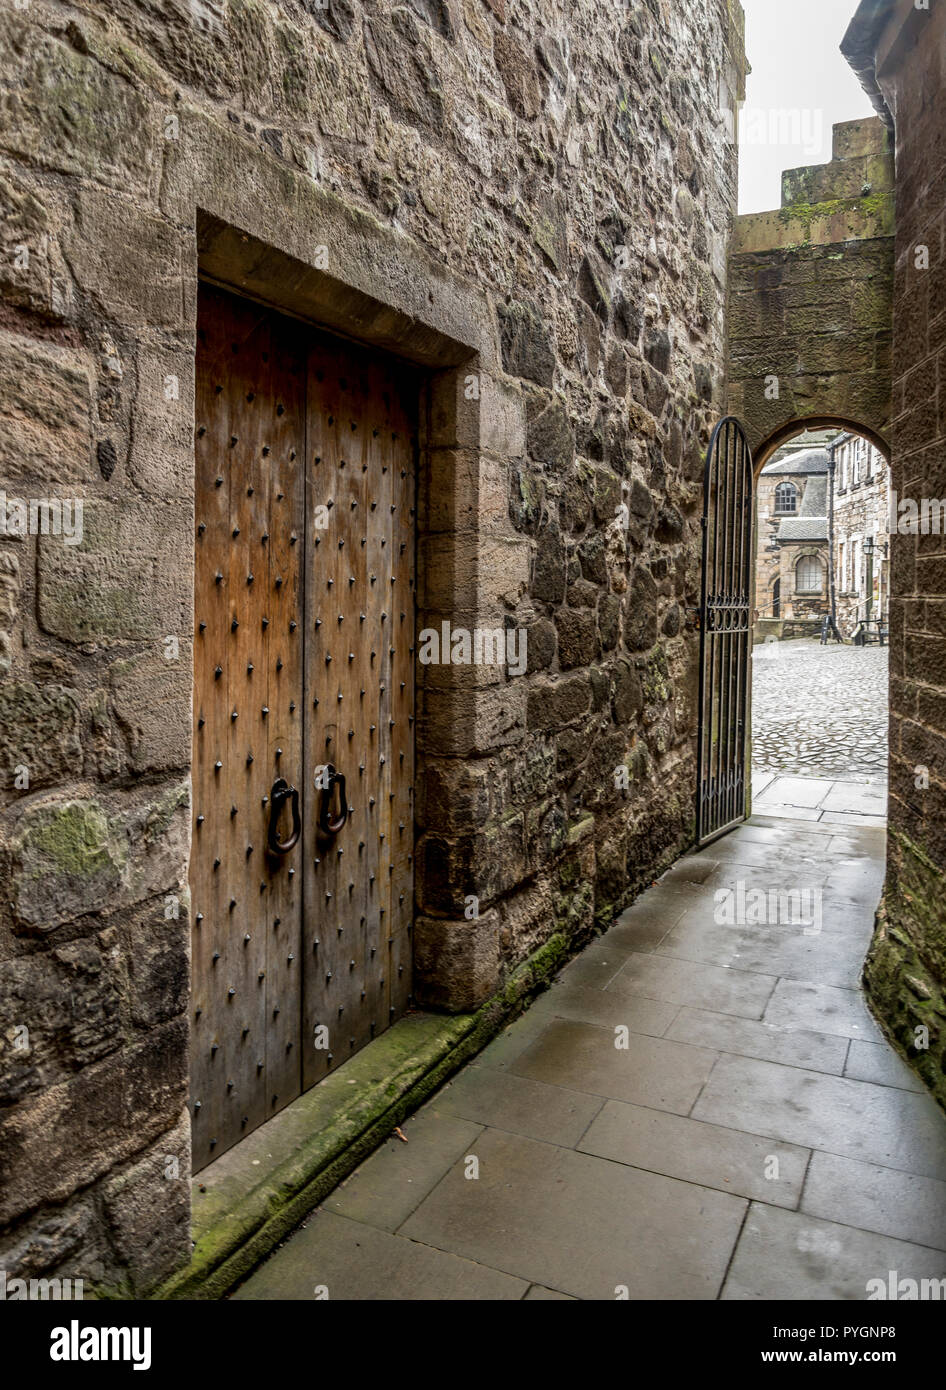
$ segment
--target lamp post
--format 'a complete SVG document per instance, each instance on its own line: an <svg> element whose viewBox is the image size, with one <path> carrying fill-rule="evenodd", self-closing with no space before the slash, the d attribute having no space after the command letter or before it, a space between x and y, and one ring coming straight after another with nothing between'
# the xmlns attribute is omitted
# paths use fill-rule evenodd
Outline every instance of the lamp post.
<svg viewBox="0 0 946 1390"><path fill-rule="evenodd" d="M873 602L873 560L875 549L874 535L866 535L863 540L863 552L867 562L866 585L867 590L866 603L866 623L871 621Z"/></svg>

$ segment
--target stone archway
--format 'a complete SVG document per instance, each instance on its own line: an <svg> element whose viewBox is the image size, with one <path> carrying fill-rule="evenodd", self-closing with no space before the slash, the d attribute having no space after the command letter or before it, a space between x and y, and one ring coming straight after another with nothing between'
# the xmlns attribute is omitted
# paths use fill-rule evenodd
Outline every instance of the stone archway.
<svg viewBox="0 0 946 1390"><path fill-rule="evenodd" d="M779 427L771 434L757 443L753 452L754 467L756 479L778 449L802 432L826 429L836 429L865 437L882 453L889 467L891 452L890 445L884 435L860 421L837 415L818 414L810 417L794 418Z"/></svg>

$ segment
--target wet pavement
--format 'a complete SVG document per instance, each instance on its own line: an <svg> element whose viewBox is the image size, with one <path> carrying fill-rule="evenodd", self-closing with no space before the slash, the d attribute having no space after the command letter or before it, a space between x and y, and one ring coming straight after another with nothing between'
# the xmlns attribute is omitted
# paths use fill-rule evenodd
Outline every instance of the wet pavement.
<svg viewBox="0 0 946 1390"><path fill-rule="evenodd" d="M946 1118L882 1035L866 1008L859 981L883 876L884 833L877 827L756 817L702 852L686 856L562 971L548 991L414 1115L392 1139L338 1188L234 1295L239 1299L725 1299L865 1300L871 1278L946 1279Z"/></svg>

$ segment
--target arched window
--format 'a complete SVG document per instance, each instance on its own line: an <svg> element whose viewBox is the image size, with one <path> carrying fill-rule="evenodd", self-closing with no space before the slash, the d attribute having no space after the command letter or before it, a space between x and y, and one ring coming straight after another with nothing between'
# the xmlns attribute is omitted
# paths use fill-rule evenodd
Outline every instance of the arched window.
<svg viewBox="0 0 946 1390"><path fill-rule="evenodd" d="M797 509L797 490L794 484L790 482L784 481L777 485L774 496L774 508L775 514L794 514Z"/></svg>
<svg viewBox="0 0 946 1390"><path fill-rule="evenodd" d="M824 572L821 560L816 556L803 556L796 564L795 574L796 580L795 584L796 592L803 593L821 593L823 585L823 576Z"/></svg>

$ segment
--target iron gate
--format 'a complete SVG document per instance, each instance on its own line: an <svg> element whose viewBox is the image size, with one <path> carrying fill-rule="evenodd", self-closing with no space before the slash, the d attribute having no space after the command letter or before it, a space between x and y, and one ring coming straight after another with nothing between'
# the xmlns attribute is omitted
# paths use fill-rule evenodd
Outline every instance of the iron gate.
<svg viewBox="0 0 946 1390"><path fill-rule="evenodd" d="M742 425L735 417L726 417L715 427L707 453L704 482L697 801L697 840L701 846L746 819L753 513L753 468L751 454Z"/></svg>

